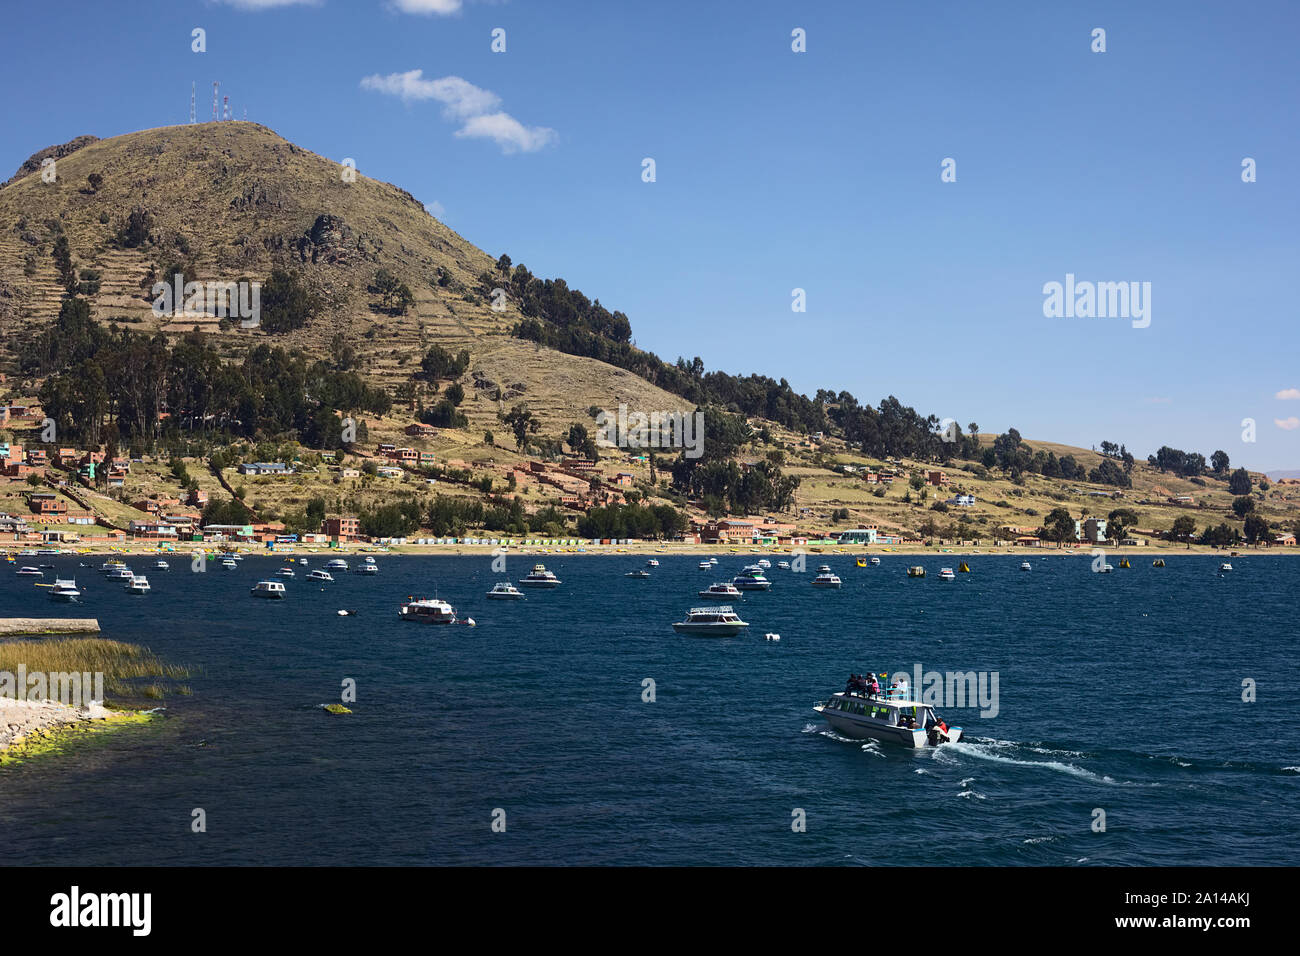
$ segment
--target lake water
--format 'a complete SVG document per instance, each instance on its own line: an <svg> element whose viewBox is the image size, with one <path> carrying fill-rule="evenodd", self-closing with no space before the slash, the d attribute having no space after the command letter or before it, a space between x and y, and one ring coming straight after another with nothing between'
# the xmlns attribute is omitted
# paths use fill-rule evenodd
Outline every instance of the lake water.
<svg viewBox="0 0 1300 956"><path fill-rule="evenodd" d="M1244 555L1222 576L1215 556L1169 556L1162 570L1137 557L1133 569L1093 575L1088 557L1044 554L1022 573L1024 555L970 556L973 572L944 583L936 572L958 558L884 555L880 567L856 569L850 556L812 556L845 579L841 591L812 590L811 575L771 569L775 587L736 605L751 633L729 640L680 636L670 629L711 581L727 579L755 556L723 555L715 572L698 570L698 558L664 557L647 581L622 577L644 557L542 556L564 585L511 604L483 599L495 579L520 579L538 558L511 556L507 575L493 574L489 557L380 557L377 577L338 574L333 585L290 579L285 601L253 600L248 589L282 562L251 556L236 570L193 573L185 555L155 573L152 558L129 562L154 585L150 596L130 596L98 571L102 557L24 559L53 563L86 589L83 607L56 605L11 566L0 566L0 616L97 616L107 637L138 643L194 669L192 697L168 697L163 719L82 742L69 752L0 770L0 829L9 862L28 864L1296 864L1300 848L1294 817L1300 780L1300 737L1294 731L1300 658L1295 625L1300 559ZM855 672L913 670L996 672L999 713L983 719L978 708L940 708L966 735L962 744L920 751L838 738L811 709ZM438 593L478 626L429 627L397 620L403 599ZM352 716L325 715L347 677L358 685ZM193 809L206 811L207 833L190 832ZM1257 682L1257 702L1241 701L1245 679ZM906 565L925 564L926 579L908 580ZM644 678L655 681L655 702L642 702ZM506 832L491 829L496 810L505 811ZM1105 832L1093 832L1097 810L1105 811ZM806 832L791 829L802 809Z"/></svg>

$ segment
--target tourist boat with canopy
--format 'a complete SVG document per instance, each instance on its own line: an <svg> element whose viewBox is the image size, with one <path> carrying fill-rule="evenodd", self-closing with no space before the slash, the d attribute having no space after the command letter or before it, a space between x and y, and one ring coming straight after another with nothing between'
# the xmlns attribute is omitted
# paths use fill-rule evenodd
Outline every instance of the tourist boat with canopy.
<svg viewBox="0 0 1300 956"><path fill-rule="evenodd" d="M912 699L905 686L874 697L859 688L834 694L829 700L816 702L813 708L834 730L852 739L873 739L900 744L905 747L915 748L960 742L962 735L962 727L948 727L932 707Z"/></svg>

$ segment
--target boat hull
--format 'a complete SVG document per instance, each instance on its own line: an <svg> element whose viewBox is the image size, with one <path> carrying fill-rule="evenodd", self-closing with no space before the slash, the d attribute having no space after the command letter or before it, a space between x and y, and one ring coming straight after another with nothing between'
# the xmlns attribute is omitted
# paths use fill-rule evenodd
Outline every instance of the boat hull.
<svg viewBox="0 0 1300 956"><path fill-rule="evenodd" d="M695 636L724 637L736 636L749 627L749 623L723 624L692 624L685 622L677 622L672 625L676 632Z"/></svg>
<svg viewBox="0 0 1300 956"><path fill-rule="evenodd" d="M873 739L898 744L905 747L917 749L930 746L927 730L885 725L879 721L853 714L814 707L831 727L844 736L853 739ZM962 730L959 726L948 729L948 743L955 743L961 740Z"/></svg>

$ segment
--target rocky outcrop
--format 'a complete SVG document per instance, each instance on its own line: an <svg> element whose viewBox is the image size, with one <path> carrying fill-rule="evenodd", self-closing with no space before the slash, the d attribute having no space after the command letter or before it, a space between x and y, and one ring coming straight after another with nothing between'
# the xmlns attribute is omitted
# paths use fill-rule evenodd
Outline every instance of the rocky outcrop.
<svg viewBox="0 0 1300 956"><path fill-rule="evenodd" d="M323 214L318 216L312 226L297 243L297 250L302 262L323 263L329 264L349 261L355 249L355 243L352 230L341 217L329 214Z"/></svg>
<svg viewBox="0 0 1300 956"><path fill-rule="evenodd" d="M60 159L86 146L98 141L98 137L91 135L83 135L60 145L50 146L32 155L21 165L15 174L0 187L1 188L40 170L42 161L47 158Z"/></svg>

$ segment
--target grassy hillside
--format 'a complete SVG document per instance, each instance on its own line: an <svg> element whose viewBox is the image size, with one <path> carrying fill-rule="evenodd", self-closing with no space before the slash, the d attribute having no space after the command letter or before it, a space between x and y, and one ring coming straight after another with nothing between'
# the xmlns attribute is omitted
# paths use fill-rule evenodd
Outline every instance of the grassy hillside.
<svg viewBox="0 0 1300 956"><path fill-rule="evenodd" d="M124 319L129 329L183 334L194 326L154 317L147 277L172 262L188 263L198 281L265 280L274 267L299 271L324 304L318 317L304 328L275 336L201 326L231 359L254 343L268 342L325 356L336 333L355 350L367 375L392 389L409 377L430 345L470 350L472 362L462 382L475 399L465 409L476 429L495 417L497 407L470 387L476 371L491 381L515 386L513 400L524 402L556 431L583 417L588 406L624 402L645 409L678 409L683 401L624 371L511 339L507 331L521 318L513 302L498 312L477 292L479 275L495 268L495 260L437 220L408 192L358 173L346 183L342 165L289 143L261 125L234 121L148 130L89 143L58 159L54 183L43 182L38 166L0 189L0 335L12 370L14 336L54 320L63 294L51 252L59 231L66 235L76 269L100 272L100 291L87 297L97 320ZM366 290L381 267L405 281L416 301L408 314L395 316L373 307L376 297ZM119 231L136 208L147 212L149 238L135 247L118 240ZM92 173L103 178L96 190L87 181Z"/></svg>

